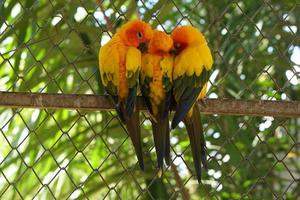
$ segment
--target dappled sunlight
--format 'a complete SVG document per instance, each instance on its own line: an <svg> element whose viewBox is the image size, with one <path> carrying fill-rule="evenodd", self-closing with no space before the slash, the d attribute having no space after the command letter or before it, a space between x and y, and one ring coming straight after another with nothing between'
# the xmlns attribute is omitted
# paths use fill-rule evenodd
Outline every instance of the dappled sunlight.
<svg viewBox="0 0 300 200"><path fill-rule="evenodd" d="M184 123L180 122L177 128L170 130L171 158L171 166L164 165L162 177L158 177L157 163L153 139L151 117L148 113L140 112L140 122L145 170L140 170L131 141L115 110L80 109L78 106L74 109L62 109L54 106L40 109L32 108L0 107L0 199L105 199L294 199L298 197L299 161L299 141L300 119L294 118L267 116L241 116L203 113L202 120L205 135L208 165L208 171L202 169L202 182L198 184L195 172L189 137ZM140 18L149 23L152 27L170 34L178 25L193 25L203 33L211 50L214 62L208 85L207 99L213 101L233 99L239 101L257 100L263 111L264 99L279 102L297 102L300 98L300 85L299 6L293 0L279 1L200 1L196 0L170 1L165 0L111 1L83 1L77 0L67 1L53 0L17 1L0 2L1 17L0 24L0 92L52 93L56 94L99 95L106 94L100 79L98 61L99 48L105 45L123 24L132 19ZM46 105L45 99L25 100L33 104ZM86 101L80 104L74 101L76 105L89 105L92 102ZM273 111L289 109L273 107ZM205 102L200 102L201 108L205 109ZM62 105L68 100L60 100ZM170 121L174 115L170 111Z"/></svg>

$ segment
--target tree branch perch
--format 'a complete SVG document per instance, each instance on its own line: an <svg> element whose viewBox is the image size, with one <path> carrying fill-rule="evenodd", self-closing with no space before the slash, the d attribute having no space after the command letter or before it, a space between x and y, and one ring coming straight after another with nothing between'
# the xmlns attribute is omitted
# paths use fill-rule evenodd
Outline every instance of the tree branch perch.
<svg viewBox="0 0 300 200"><path fill-rule="evenodd" d="M40 93L9 92L0 92L0 107L19 108L53 109L68 109L91 110L113 110L114 108L107 96L99 95L71 94L62 94ZM245 115L250 116L263 116L286 117L300 117L300 101L281 101L259 100L241 100L219 99L206 99L205 105L199 102L200 111L204 114L232 115L239 116ZM142 111L146 111L146 106L140 97L137 98L137 107Z"/></svg>

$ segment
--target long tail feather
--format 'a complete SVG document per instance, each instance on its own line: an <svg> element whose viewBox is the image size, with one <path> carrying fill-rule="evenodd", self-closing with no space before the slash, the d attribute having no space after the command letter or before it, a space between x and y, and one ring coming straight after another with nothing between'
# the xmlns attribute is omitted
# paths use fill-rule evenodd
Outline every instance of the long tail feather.
<svg viewBox="0 0 300 200"><path fill-rule="evenodd" d="M165 133L166 137L165 144L165 155L164 157L166 165L168 165L169 166L171 162L170 147L170 133L169 122L169 118L167 115L165 122L164 120L165 126Z"/></svg>
<svg viewBox="0 0 300 200"><path fill-rule="evenodd" d="M154 140L157 158L158 168L162 170L163 168L163 161L165 156L166 150L167 146L166 148L167 140L166 142L167 136L167 130L169 125L168 122L168 118L164 118L166 119L160 119L160 121L158 123L152 122L152 127Z"/></svg>
<svg viewBox="0 0 300 200"><path fill-rule="evenodd" d="M206 147L204 137L203 130L200 113L197 103L193 106L193 110L192 119L185 119L185 123L189 137L194 162L194 166L196 171L196 175L199 183L201 182L201 163L206 170L207 168L206 151Z"/></svg>
<svg viewBox="0 0 300 200"><path fill-rule="evenodd" d="M162 113L162 118L166 119L163 121L165 129L166 140L165 141L165 155L164 157L166 165L168 165L169 166L171 162L170 149L170 135L169 118L169 112L171 107L172 99L173 95L172 94L173 91L171 90L166 93L165 105L163 109L164 111Z"/></svg>
<svg viewBox="0 0 300 200"><path fill-rule="evenodd" d="M124 125L126 121L126 115L125 117L123 110L122 112L122 107L124 107L124 105L116 104L115 107L115 109L119 117L119 118Z"/></svg>
<svg viewBox="0 0 300 200"><path fill-rule="evenodd" d="M204 132L202 124L201 116L199 107L197 103L195 103L195 105L193 108L193 121L196 126L194 126L195 132L197 133L198 131L198 134L196 134L199 139L196 140L199 141L201 149L200 153L202 165L204 166L205 170L207 170L207 161L206 148L206 144L204 136Z"/></svg>
<svg viewBox="0 0 300 200"><path fill-rule="evenodd" d="M129 137L130 137L132 142L135 149L140 168L143 170L144 170L144 166L143 153L142 146L140 129L139 122L139 112L137 111L135 112L133 112L132 116L126 120L125 124L128 131Z"/></svg>
<svg viewBox="0 0 300 200"><path fill-rule="evenodd" d="M135 107L136 100L137 90L137 85L131 88L129 88L128 95L126 102L126 112L129 117L133 114Z"/></svg>

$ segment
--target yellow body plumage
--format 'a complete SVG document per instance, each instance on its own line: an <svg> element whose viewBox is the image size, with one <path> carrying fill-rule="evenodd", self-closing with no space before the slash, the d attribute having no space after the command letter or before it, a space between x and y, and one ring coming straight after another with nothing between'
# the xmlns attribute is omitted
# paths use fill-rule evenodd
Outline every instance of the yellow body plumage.
<svg viewBox="0 0 300 200"><path fill-rule="evenodd" d="M125 124L136 151L141 169L144 168L139 121L139 113L135 109L135 104L137 92L139 73L141 65L141 53L139 49L151 40L152 36L152 30L150 25L140 20L131 20L120 28L108 43L101 47L99 53L99 64L102 83L105 89L110 96L115 106L118 115L121 121Z"/></svg>
<svg viewBox="0 0 300 200"><path fill-rule="evenodd" d="M128 89L127 80L133 76L136 72L140 70L141 62L141 52L137 48L133 47L129 47L125 45L121 42L121 38L116 34L107 44L100 49L99 54L100 72L101 76L104 86L108 86L107 85L110 80L118 89L118 94L120 98L126 98L128 94Z"/></svg>
<svg viewBox="0 0 300 200"><path fill-rule="evenodd" d="M202 33L192 26L183 26L175 29L172 34L176 56L174 65L173 78L174 85L173 92L174 98L176 102L176 111L172 123L172 128L176 127L180 121L184 121L189 137L197 176L199 183L201 180L201 162L205 168L207 168L206 159L206 149L199 109L196 103L197 99L203 99L206 94L207 84L213 61L211 53L206 41Z"/></svg>
<svg viewBox="0 0 300 200"><path fill-rule="evenodd" d="M151 114L152 127L155 146L157 157L159 171L158 176L162 175L163 161L164 157L166 164L170 165L170 150L169 127L169 121L168 114L171 102L171 92L172 74L174 61L173 56L169 53L173 45L172 39L166 33L159 31L154 31L153 37L150 42L149 45L148 53L142 55L142 65L140 78L141 90L147 106Z"/></svg>
<svg viewBox="0 0 300 200"><path fill-rule="evenodd" d="M152 80L149 85L150 92L149 95L152 106L154 116L155 115L156 115L158 111L158 106L164 101L165 97L165 91L163 83L163 76L169 77L171 81L171 77L173 65L173 57L169 55L162 55L144 54L142 57L142 66L141 73L142 78L148 77L153 79Z"/></svg>

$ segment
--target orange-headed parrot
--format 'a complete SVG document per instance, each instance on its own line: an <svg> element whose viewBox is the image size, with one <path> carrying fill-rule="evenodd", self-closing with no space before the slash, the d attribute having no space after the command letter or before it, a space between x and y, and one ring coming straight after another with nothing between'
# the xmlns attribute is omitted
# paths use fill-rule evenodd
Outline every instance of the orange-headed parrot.
<svg viewBox="0 0 300 200"><path fill-rule="evenodd" d="M101 79L105 89L112 99L113 103L120 119L126 126L129 136L131 139L135 149L139 163L140 168L144 169L143 155L139 123L139 113L135 110L135 106L139 76L141 65L141 53L139 49L149 42L153 34L150 25L140 20L132 20L123 25L112 38L109 42L100 48L99 55L99 63Z"/></svg>
<svg viewBox="0 0 300 200"><path fill-rule="evenodd" d="M170 153L169 122L168 111L169 113L172 94L172 79L173 63L174 57L169 53L173 46L173 42L170 36L161 31L154 31L153 36L149 43L148 52L142 55L142 65L140 79L141 90L150 114L151 114L152 128L155 146L159 171L159 175L160 177L163 167L163 158L168 166L170 163Z"/></svg>
<svg viewBox="0 0 300 200"><path fill-rule="evenodd" d="M203 128L201 123L200 112L198 107L197 100L203 100L206 94L206 88L213 62L212 55L205 38L199 30L191 26L182 26L174 29L171 35L174 44L175 52L175 57L173 75L173 96L176 102L176 110L171 126L173 130L178 125L180 121L184 121L189 137L196 173L198 181L201 182L201 162L207 170L206 151L206 146L203 133Z"/></svg>

